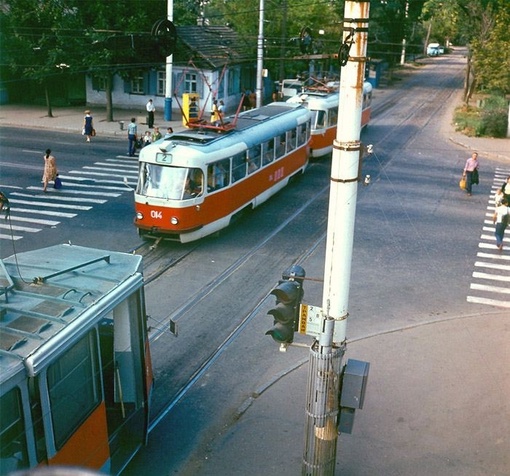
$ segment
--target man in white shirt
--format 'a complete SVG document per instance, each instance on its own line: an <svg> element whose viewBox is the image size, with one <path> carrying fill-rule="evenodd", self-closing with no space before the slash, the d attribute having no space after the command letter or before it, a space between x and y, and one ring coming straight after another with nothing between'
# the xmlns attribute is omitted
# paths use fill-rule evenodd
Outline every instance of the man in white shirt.
<svg viewBox="0 0 510 476"><path fill-rule="evenodd" d="M155 110L156 110L152 99L149 99L148 103L146 104L146 108L148 115L148 126L149 128L153 128L154 122L154 116Z"/></svg>

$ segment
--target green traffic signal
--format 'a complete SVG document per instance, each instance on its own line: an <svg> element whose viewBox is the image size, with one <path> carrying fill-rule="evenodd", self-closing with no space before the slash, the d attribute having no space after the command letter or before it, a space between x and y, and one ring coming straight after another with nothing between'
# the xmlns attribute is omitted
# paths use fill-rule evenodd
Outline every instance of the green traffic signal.
<svg viewBox="0 0 510 476"><path fill-rule="evenodd" d="M276 297L276 306L267 312L274 317L274 324L272 328L266 332L266 335L270 335L276 342L284 344L289 344L293 342L294 333L297 329L299 317L299 307L304 294L302 284L305 274L304 269L298 266L294 266L282 274L283 279L279 283L270 293Z"/></svg>

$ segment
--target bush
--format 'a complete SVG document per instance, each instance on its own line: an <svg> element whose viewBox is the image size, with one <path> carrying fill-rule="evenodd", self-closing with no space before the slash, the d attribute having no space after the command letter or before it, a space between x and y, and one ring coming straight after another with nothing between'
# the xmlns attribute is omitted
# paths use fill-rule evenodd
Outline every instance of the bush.
<svg viewBox="0 0 510 476"><path fill-rule="evenodd" d="M456 130L468 136L501 138L506 137L508 116L508 105L506 99L501 96L493 95L485 99L481 108L469 106L463 106L456 109L454 115Z"/></svg>
<svg viewBox="0 0 510 476"><path fill-rule="evenodd" d="M478 135L500 138L506 137L507 128L508 114L507 110L508 105L504 97L498 96L491 96L484 103L480 118L481 120L480 134Z"/></svg>

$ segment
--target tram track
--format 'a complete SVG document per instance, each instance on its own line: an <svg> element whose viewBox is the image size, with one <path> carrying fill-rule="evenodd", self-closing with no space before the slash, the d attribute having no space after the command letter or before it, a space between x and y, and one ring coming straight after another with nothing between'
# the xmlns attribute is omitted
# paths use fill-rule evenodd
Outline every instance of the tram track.
<svg viewBox="0 0 510 476"><path fill-rule="evenodd" d="M178 322L184 318L191 310L200 304L217 289L221 286L226 284L229 278L237 272L256 254L306 210L319 200L324 199L329 189L329 184L317 192L276 227L259 240L257 244L241 256L222 272L192 295L179 307L171 313L154 329L149 338L152 345L167 332L168 326L171 321ZM230 346L257 314L260 308L269 296L269 291L258 302L249 313L242 317L236 325L221 341L196 368L182 384L165 406L158 411L151 419L149 425L149 433L156 428L161 421L186 394L200 378L221 355ZM325 237L325 230L312 245L308 246L306 252L297 258L296 263L305 259L308 254L312 253L318 245Z"/></svg>
<svg viewBox="0 0 510 476"><path fill-rule="evenodd" d="M187 315L200 305L205 306L206 299L219 290L221 286L227 285L230 278L234 275L267 244L317 201L324 198L329 188L329 183L320 189L281 223L276 226L247 251L236 259L228 266L211 280L206 282L191 294L168 315L153 326L149 338L152 345L168 333L170 323L185 322ZM235 325L216 342L199 361L195 361L192 369L188 369L187 376L175 377L175 386L166 396L165 403L155 408L149 424L149 433L153 431L158 425L187 394L197 382L238 337L258 313L270 294L266 292L251 309L237 321ZM153 248L146 244L136 251L149 261L146 265L148 272L146 279L149 284L154 282L173 267L184 261L201 248L201 243L184 245L172 243L167 245L163 242ZM416 117L425 116L431 112L426 103L418 107L413 107L392 126L378 142L378 146L385 144L402 125ZM394 95L388 95L387 100L376 111L375 117L389 113L398 102ZM296 264L305 259L325 238L325 227L316 239L308 245L307 251L296 260ZM404 138L400 148L405 148L413 139L414 135ZM381 173L384 165L377 160L377 173ZM445 99L450 96L451 90L443 93ZM195 348L195 344L189 343L190 348ZM360 189L359 193L364 193L365 189Z"/></svg>

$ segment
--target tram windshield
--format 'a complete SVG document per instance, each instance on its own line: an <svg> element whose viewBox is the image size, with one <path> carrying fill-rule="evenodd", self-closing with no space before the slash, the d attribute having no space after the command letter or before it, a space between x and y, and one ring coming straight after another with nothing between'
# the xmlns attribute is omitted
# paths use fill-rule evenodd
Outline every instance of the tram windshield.
<svg viewBox="0 0 510 476"><path fill-rule="evenodd" d="M141 163L138 183L136 193L149 197L173 200L185 200L194 198L202 194L203 186L203 173L201 169L169 166L163 166L155 164L145 163Z"/></svg>

